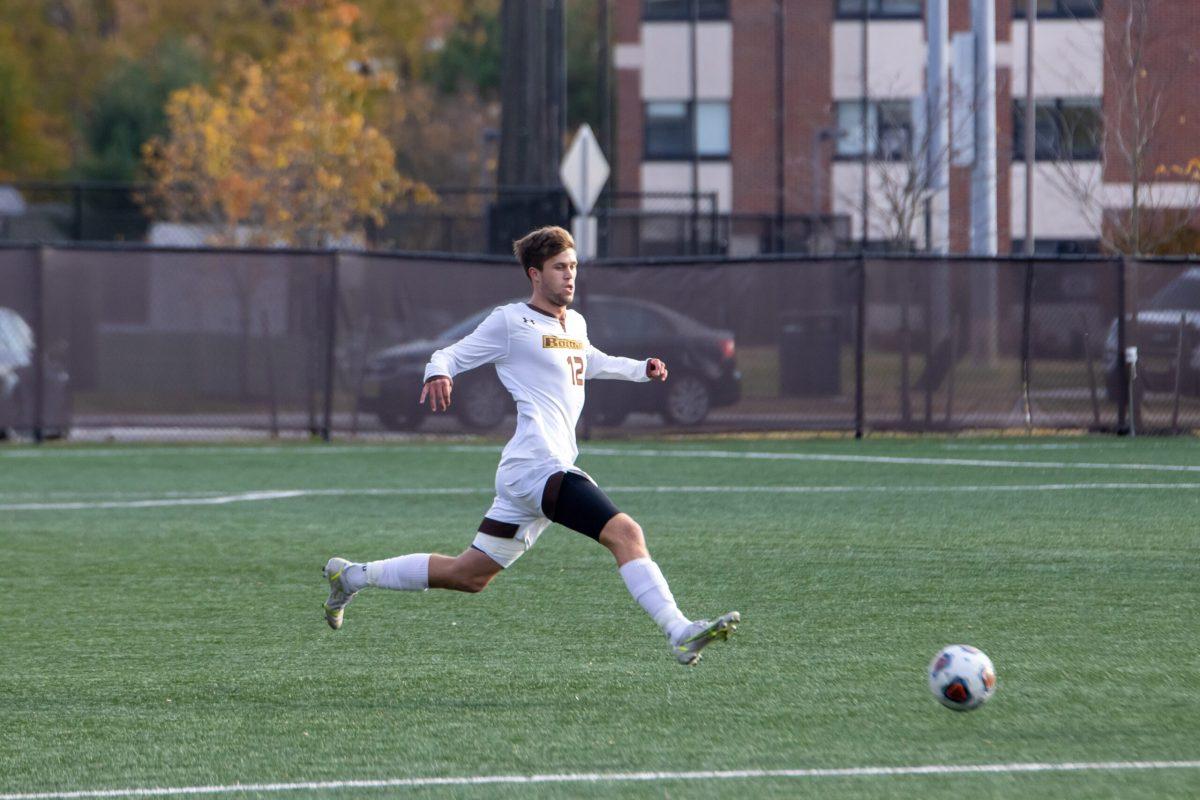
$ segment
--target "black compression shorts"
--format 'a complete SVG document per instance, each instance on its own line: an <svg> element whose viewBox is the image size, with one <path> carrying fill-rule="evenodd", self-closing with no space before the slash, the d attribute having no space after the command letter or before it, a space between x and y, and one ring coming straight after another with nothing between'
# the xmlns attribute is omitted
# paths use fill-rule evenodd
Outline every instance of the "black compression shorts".
<svg viewBox="0 0 1200 800"><path fill-rule="evenodd" d="M620 512L607 495L594 483L583 475L573 472L558 472L549 478L544 489L541 505L544 515L553 521L598 541L600 533L606 524Z"/></svg>

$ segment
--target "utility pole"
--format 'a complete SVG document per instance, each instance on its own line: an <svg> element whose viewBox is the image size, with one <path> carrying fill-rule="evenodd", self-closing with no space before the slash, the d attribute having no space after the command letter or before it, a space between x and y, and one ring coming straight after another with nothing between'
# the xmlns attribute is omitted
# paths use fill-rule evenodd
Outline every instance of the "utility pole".
<svg viewBox="0 0 1200 800"><path fill-rule="evenodd" d="M973 0L973 28L975 40L975 161L972 173L971 196L972 223L971 232L971 253L979 255L996 255L998 247L996 219L997 215L996 132L996 89L995 0Z"/></svg>
<svg viewBox="0 0 1200 800"><path fill-rule="evenodd" d="M501 131L497 175L497 186L545 189L540 191L498 196L490 212L489 239L494 252L509 252L512 241L537 224L570 224L557 173L562 159L566 112L565 0L542 0L536 3L519 0L502 0Z"/></svg>
<svg viewBox="0 0 1200 800"><path fill-rule="evenodd" d="M860 49L862 150L861 157L861 208L862 226L860 246L860 252L866 253L869 237L870 198L869 189L869 170L870 156L873 149L871 141L869 119L870 101L869 78L869 39L870 3L864 0L862 6Z"/></svg>
<svg viewBox="0 0 1200 800"><path fill-rule="evenodd" d="M516 0L502 0L502 68L501 87L502 111L498 179L499 186L557 186L557 170L562 157L566 107L565 84L564 0L547 0L533 4Z"/></svg>
<svg viewBox="0 0 1200 800"><path fill-rule="evenodd" d="M1036 152L1035 144L1036 130L1036 107L1034 91L1034 43L1037 9L1037 0L1026 0L1026 67L1024 128L1025 194L1025 208L1024 223L1025 227L1024 246L1024 254L1031 256L1035 253L1035 245L1033 228L1034 210L1034 185L1033 180Z"/></svg>
<svg viewBox="0 0 1200 800"><path fill-rule="evenodd" d="M689 0L690 38L689 53L690 57L689 78L691 101L690 105L691 139L691 189L692 187L690 237L691 241L690 254L699 255L699 188L698 119L699 115L698 102L698 80L699 58L698 52L699 0Z"/></svg>
<svg viewBox="0 0 1200 800"><path fill-rule="evenodd" d="M996 91L995 0L973 0L974 74L974 161L971 183L971 254L990 257L996 255L998 248L997 216L996 131ZM971 306L973 358L977 364L993 364L998 354L998 277L996 264L980 264L971 271Z"/></svg>
<svg viewBox="0 0 1200 800"><path fill-rule="evenodd" d="M945 254L949 249L949 127L948 58L949 0L928 0L926 21L927 29L928 57L926 79L927 147L925 171L925 187L929 196L929 240L925 243L929 252Z"/></svg>
<svg viewBox="0 0 1200 800"><path fill-rule="evenodd" d="M925 169L925 189L927 193L926 248L932 255L949 253L950 233L950 140L949 41L949 0L928 0L926 21L927 27L928 59L926 79L926 133L924 138L928 147ZM939 345L952 335L950 272L948 264L943 261L928 266L929 337Z"/></svg>

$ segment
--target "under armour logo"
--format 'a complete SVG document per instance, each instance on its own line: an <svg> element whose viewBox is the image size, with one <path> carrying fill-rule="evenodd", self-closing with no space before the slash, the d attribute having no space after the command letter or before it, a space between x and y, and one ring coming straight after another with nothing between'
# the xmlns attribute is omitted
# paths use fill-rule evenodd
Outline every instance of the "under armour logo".
<svg viewBox="0 0 1200 800"><path fill-rule="evenodd" d="M522 321L526 324L537 327L535 321L527 317L522 316Z"/></svg>

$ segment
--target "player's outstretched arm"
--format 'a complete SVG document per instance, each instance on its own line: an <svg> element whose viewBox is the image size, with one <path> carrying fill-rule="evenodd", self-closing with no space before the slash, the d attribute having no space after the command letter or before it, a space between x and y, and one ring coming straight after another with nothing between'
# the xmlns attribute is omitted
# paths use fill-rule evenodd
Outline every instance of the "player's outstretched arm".
<svg viewBox="0 0 1200 800"><path fill-rule="evenodd" d="M587 351L587 364L585 379L613 379L642 382L658 377L658 367L652 375L650 361L657 362L662 371L662 377L665 378L665 366L659 359L635 359L617 356L610 356L589 344Z"/></svg>

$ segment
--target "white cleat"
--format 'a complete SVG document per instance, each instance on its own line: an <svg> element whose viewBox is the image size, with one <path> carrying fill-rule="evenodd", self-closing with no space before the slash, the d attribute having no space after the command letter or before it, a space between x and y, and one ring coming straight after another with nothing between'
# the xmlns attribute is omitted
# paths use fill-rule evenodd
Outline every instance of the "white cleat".
<svg viewBox="0 0 1200 800"><path fill-rule="evenodd" d="M346 591L341 579L346 567L352 566L352 562L340 557L332 557L325 565L323 569L323 575L329 581L330 593L323 607L326 621L332 629L337 630L342 626L344 610L357 593Z"/></svg>
<svg viewBox="0 0 1200 800"><path fill-rule="evenodd" d="M713 621L703 620L692 622L677 641L672 644L671 651L679 663L691 666L699 662L702 650L712 642L727 640L735 631L740 619L739 612L733 611L722 615Z"/></svg>

